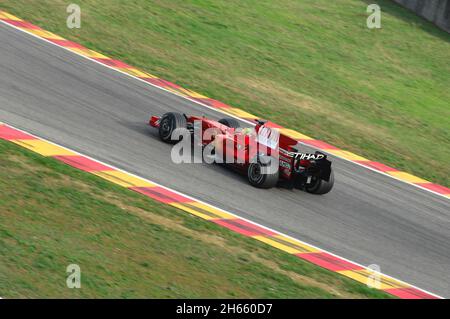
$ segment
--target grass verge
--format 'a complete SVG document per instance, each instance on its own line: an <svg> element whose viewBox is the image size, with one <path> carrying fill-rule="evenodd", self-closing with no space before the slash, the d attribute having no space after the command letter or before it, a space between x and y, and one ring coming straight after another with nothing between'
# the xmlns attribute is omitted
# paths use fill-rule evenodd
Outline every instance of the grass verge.
<svg viewBox="0 0 450 319"><path fill-rule="evenodd" d="M382 10L382 29L370 30L366 27L366 7L371 1L351 0L334 1L260 0L239 1L235 0L191 0L155 1L83 0L78 1L82 11L82 29L67 29L66 24L68 2L64 0L3 0L0 7L23 18L74 41L189 88L311 136L444 185L450 187L448 159L450 155L450 63L450 35L389 0L377 1Z"/></svg>
<svg viewBox="0 0 450 319"><path fill-rule="evenodd" d="M232 232L171 207L160 203L49 158L45 158L0 139L0 296L7 298L195 298L203 297L244 298L387 298L386 294L316 266L256 241ZM66 266L74 263L81 267L81 289L67 289L66 284Z"/></svg>

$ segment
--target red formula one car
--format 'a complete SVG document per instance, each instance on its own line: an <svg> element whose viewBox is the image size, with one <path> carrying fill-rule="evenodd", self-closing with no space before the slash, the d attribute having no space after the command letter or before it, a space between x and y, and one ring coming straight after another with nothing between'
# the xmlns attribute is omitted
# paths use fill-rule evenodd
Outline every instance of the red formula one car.
<svg viewBox="0 0 450 319"><path fill-rule="evenodd" d="M313 153L303 153L298 150L298 142L288 136L281 134L277 129L269 127L264 120L255 120L257 124L254 128L240 128L240 124L235 118L224 118L218 121L196 116L188 116L184 114L170 112L160 116L151 116L149 123L152 127L158 128L160 139L165 142L174 144L183 141L190 145L194 144L202 150L202 154L208 163L212 156L217 163L224 163L247 175L250 184L260 188L271 188L278 184L293 188L297 188L313 194L326 194L332 189L334 182L334 177L330 162L325 154L319 152Z"/></svg>

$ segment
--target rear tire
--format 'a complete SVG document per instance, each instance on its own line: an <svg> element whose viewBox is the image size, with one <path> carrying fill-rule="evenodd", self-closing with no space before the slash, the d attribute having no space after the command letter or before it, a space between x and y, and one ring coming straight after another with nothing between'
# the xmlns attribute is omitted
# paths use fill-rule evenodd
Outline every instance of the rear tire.
<svg viewBox="0 0 450 319"><path fill-rule="evenodd" d="M330 192L333 187L334 183L334 175L333 171L331 171L329 181L322 180L320 179L316 179L313 183L309 184L306 184L305 188L306 192L319 195L322 195L327 193Z"/></svg>
<svg viewBox="0 0 450 319"><path fill-rule="evenodd" d="M236 119L232 118L223 118L224 119L220 119L218 122L231 128L239 128L240 126L240 124Z"/></svg>
<svg viewBox="0 0 450 319"><path fill-rule="evenodd" d="M161 140L167 143L173 144L177 143L181 139L175 140L172 139L172 133L177 129L181 128L186 129L186 120L185 116L179 113L172 112L168 112L161 117L159 129L159 135Z"/></svg>
<svg viewBox="0 0 450 319"><path fill-rule="evenodd" d="M262 174L262 168L269 166L268 162L263 164L259 159L256 163L250 163L247 170L247 176L250 184L256 187L266 189L274 187L277 183L279 179L279 174L278 170L273 173ZM275 159L271 157L267 157L271 160Z"/></svg>

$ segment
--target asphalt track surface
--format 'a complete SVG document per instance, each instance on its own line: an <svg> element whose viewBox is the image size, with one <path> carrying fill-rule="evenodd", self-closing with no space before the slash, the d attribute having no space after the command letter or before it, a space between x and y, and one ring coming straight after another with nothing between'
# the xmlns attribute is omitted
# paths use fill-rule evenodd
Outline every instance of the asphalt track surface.
<svg viewBox="0 0 450 319"><path fill-rule="evenodd" d="M323 196L316 196L299 191L277 188L269 190L256 189L249 185L244 177L217 165L199 164L174 164L170 158L171 146L161 142L153 129L146 125L150 115L160 115L170 110L219 119L224 115L100 65L0 23L0 120L97 159L235 213L241 216L364 265L376 264L380 266L381 272L445 297L450 298L450 200L441 197L340 159L333 158L336 182L332 192Z"/></svg>

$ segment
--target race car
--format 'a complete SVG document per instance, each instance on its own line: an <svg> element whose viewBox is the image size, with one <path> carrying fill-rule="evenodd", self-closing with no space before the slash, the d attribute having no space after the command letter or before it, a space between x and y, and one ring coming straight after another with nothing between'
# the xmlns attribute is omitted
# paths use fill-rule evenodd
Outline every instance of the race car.
<svg viewBox="0 0 450 319"><path fill-rule="evenodd" d="M200 146L206 159L214 156L214 162L223 163L246 175L250 184L259 188L271 188L278 185L290 188L300 189L313 194L325 194L331 191L334 184L334 174L326 154L320 152L310 153L299 152L298 142L290 137L280 133L277 129L268 125L266 121L259 119L255 119L255 127L247 127L241 128L239 121L234 118L224 118L217 121L201 116L191 116L173 112L169 112L159 116L150 116L149 125L158 129L160 139L167 143L175 144L185 139L184 142Z"/></svg>

